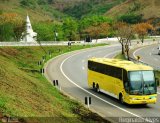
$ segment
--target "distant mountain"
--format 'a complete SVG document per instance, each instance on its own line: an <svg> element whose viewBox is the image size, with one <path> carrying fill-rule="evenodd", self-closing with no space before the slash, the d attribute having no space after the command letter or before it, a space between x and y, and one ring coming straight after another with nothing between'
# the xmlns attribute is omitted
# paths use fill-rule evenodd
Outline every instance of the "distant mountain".
<svg viewBox="0 0 160 123"><path fill-rule="evenodd" d="M0 13L5 12L14 12L19 14L24 17L25 17L27 13L29 14L32 20L39 20L37 21L44 20L60 20L64 18L69 16L72 17L79 19L85 16L92 15L101 15L110 16L114 18L124 14L130 13L134 13L140 15L142 15L143 19L158 18L160 17L160 0L0 0Z"/></svg>
<svg viewBox="0 0 160 123"><path fill-rule="evenodd" d="M67 6L67 5L62 9L64 13L69 15L73 17L80 18L87 15L93 15L93 14L110 16L114 18L116 18L124 14L135 13L133 14L141 15L143 20L144 19L147 20L153 18L160 18L160 0L74 0L59 0L62 2L62 1L71 2L70 6Z"/></svg>
<svg viewBox="0 0 160 123"><path fill-rule="evenodd" d="M78 0L80 1L76 0L78 1L70 6L64 8L63 11L65 13L71 16L76 18L80 18L84 16L91 15L102 15L108 11L115 6L120 4L124 2L125 1L127 0ZM67 0L70 1L74 1L72 0Z"/></svg>
<svg viewBox="0 0 160 123"><path fill-rule="evenodd" d="M6 12L9 13L16 13L22 16L22 17L26 17L27 13L28 13L32 21L33 20L39 21L50 20L57 20L67 16L69 15L67 15L62 12L61 12L55 8L54 3L50 1L53 1L51 0L0 0L0 13Z"/></svg>
<svg viewBox="0 0 160 123"><path fill-rule="evenodd" d="M133 13L137 14L142 15L143 20L144 19L159 18L160 18L160 0L127 0L127 1L112 8L104 14L107 16L110 16L115 17L119 16L123 14L129 13Z"/></svg>
<svg viewBox="0 0 160 123"><path fill-rule="evenodd" d="M26 16L27 12L31 16L34 21L34 19L39 20L52 20L69 16L77 18L80 18L87 15L102 15L112 8L113 7L122 3L127 0L0 0L0 10L3 12L13 12L18 13L23 16Z"/></svg>

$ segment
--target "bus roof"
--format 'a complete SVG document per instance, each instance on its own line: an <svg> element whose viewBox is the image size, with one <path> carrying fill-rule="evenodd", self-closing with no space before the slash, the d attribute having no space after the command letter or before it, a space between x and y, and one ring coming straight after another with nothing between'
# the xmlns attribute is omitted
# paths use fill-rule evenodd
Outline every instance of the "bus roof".
<svg viewBox="0 0 160 123"><path fill-rule="evenodd" d="M133 63L135 62L125 60L117 59L103 58L92 58L88 60L92 61L108 65L115 66L116 67L123 68L128 71L144 70L153 70L153 68L149 66L145 65L138 63L140 64L136 63Z"/></svg>

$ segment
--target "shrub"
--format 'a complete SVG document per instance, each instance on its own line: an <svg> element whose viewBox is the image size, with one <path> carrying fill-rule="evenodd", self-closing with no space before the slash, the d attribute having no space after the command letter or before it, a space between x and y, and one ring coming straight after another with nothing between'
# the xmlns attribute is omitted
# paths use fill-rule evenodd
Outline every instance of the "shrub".
<svg viewBox="0 0 160 123"><path fill-rule="evenodd" d="M132 13L128 13L128 14L121 15L118 19L118 21L120 21L125 22L130 24L134 24L138 23L142 21L142 15L137 15Z"/></svg>
<svg viewBox="0 0 160 123"><path fill-rule="evenodd" d="M20 3L22 6L25 6L34 8L36 5L36 1L32 0L21 0Z"/></svg>

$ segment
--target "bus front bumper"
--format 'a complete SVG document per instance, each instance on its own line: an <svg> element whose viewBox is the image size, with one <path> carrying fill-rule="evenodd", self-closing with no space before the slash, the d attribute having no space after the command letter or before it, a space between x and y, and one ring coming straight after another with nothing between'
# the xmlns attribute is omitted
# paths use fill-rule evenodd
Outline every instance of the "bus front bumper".
<svg viewBox="0 0 160 123"><path fill-rule="evenodd" d="M142 98L134 97L129 97L129 98L126 102L126 103L131 104L155 104L157 100L156 96L152 96L148 97L140 97Z"/></svg>

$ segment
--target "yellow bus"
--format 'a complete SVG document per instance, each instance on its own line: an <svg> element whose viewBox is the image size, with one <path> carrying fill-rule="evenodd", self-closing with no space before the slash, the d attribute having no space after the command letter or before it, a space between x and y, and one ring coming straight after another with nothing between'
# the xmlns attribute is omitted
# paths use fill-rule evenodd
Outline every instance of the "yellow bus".
<svg viewBox="0 0 160 123"><path fill-rule="evenodd" d="M134 104L141 104L156 103L157 97L157 85L155 79L154 72L152 67L141 64L137 64L130 61L127 61L118 59L98 58L92 58L88 60L88 83L89 87L97 91L98 92L100 91L118 99L121 103Z"/></svg>

